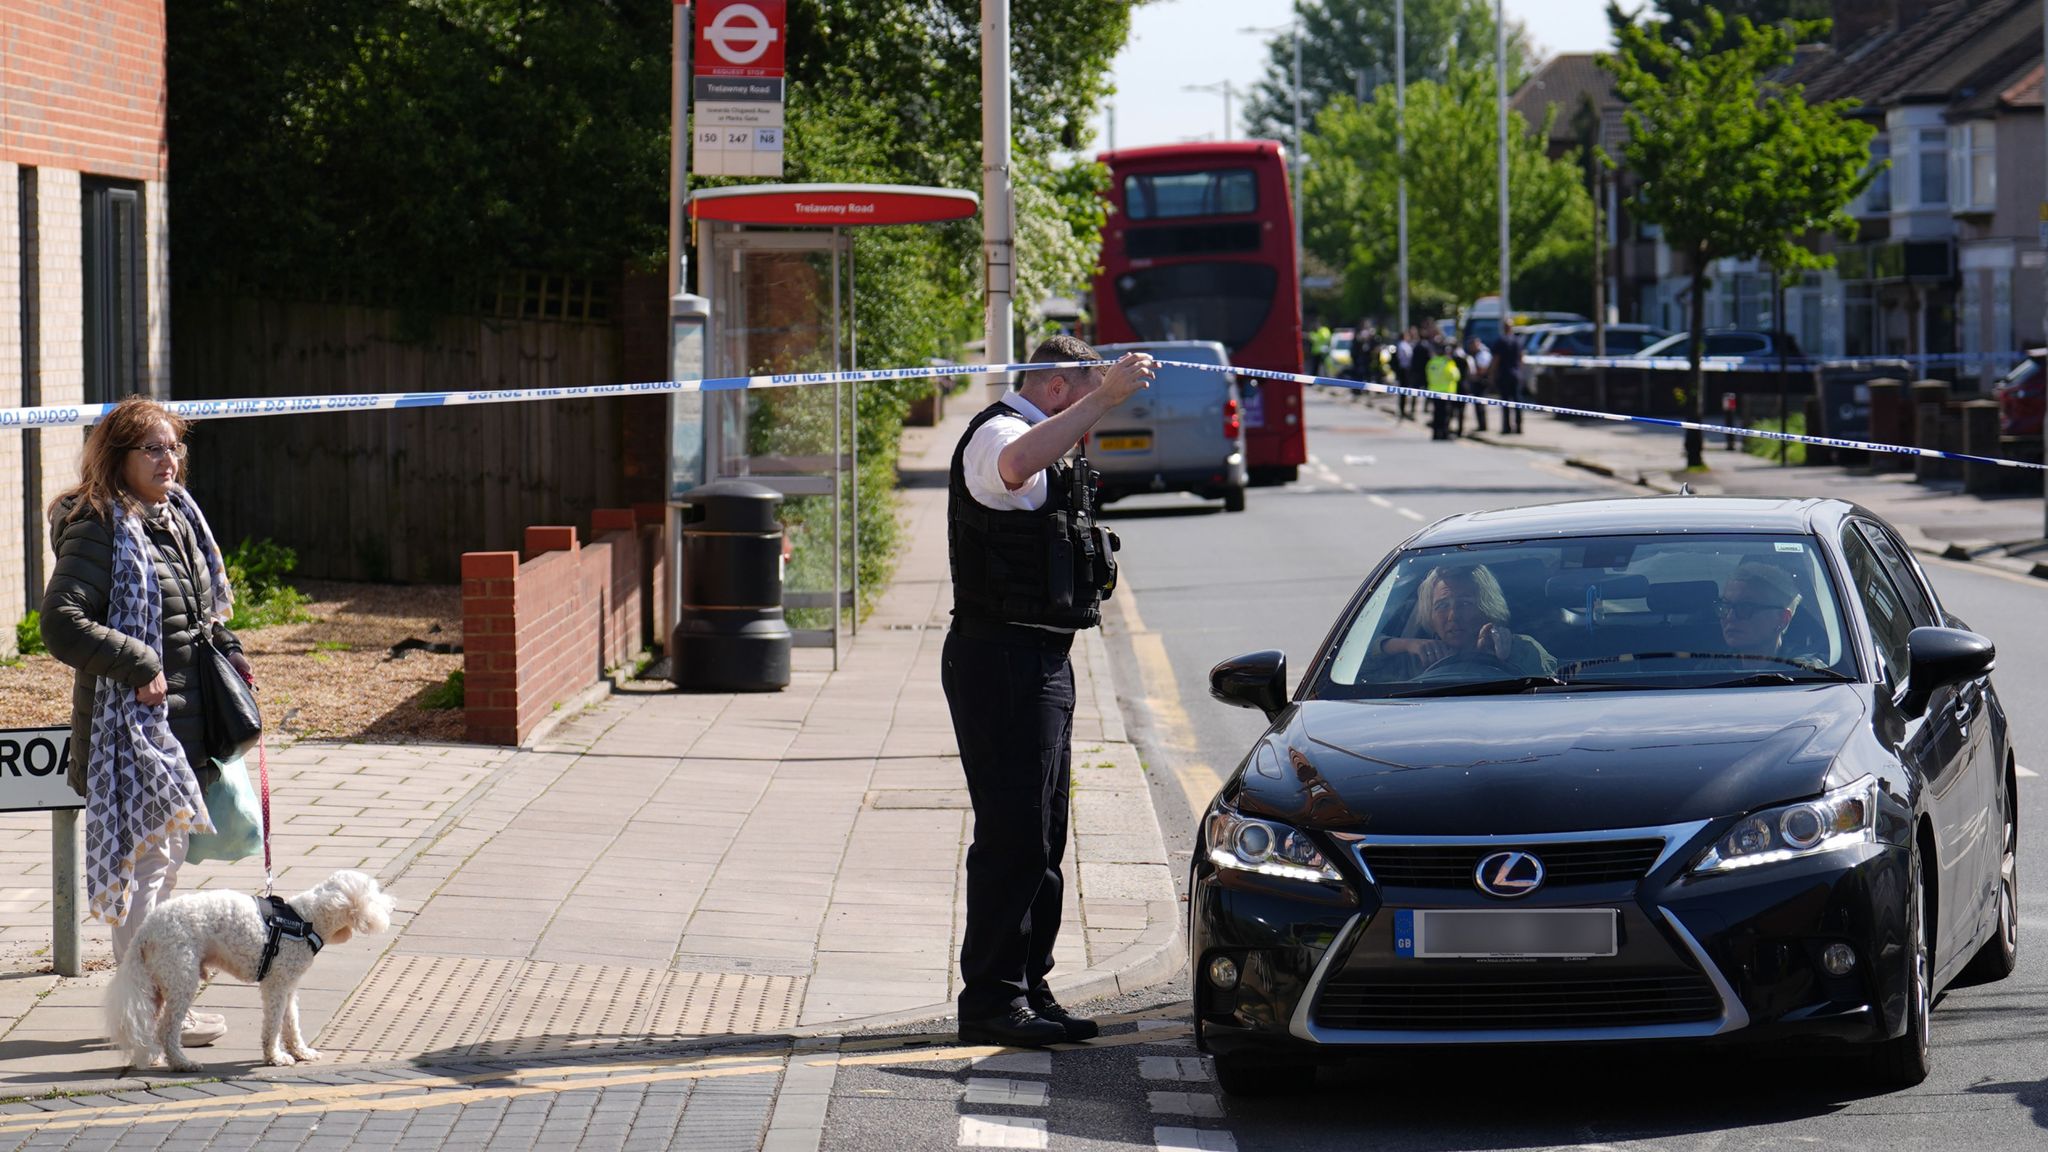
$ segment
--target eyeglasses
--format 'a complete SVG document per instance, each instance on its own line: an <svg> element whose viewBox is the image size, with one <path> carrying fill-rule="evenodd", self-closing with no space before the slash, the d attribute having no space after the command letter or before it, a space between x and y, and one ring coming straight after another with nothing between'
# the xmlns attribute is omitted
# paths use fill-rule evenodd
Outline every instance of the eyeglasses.
<svg viewBox="0 0 2048 1152"><path fill-rule="evenodd" d="M1715 609L1718 615L1740 619L1753 619L1759 615L1785 611L1785 606L1769 603L1722 600L1716 600Z"/></svg>
<svg viewBox="0 0 2048 1152"><path fill-rule="evenodd" d="M182 442L167 444L151 444L130 446L130 450L143 452L153 460L161 461L168 456L181 459L186 455L186 447Z"/></svg>

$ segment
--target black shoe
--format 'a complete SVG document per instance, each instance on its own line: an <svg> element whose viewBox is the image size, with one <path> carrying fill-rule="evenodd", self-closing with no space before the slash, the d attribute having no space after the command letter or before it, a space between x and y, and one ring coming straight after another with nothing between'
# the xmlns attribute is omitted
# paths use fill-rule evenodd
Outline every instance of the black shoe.
<svg viewBox="0 0 2048 1152"><path fill-rule="evenodd" d="M1066 1041L1069 1037L1065 1026L1039 1015L1027 1006L1018 1006L995 1016L959 1019L957 1033L961 1044L991 1044L1009 1047L1041 1047Z"/></svg>
<svg viewBox="0 0 2048 1152"><path fill-rule="evenodd" d="M1040 1018L1060 1025L1064 1030L1064 1039L1068 1042L1080 1042L1093 1039L1099 1035L1100 1030L1097 1022L1092 1019L1073 1016L1053 998L1047 997L1033 999L1032 1008Z"/></svg>

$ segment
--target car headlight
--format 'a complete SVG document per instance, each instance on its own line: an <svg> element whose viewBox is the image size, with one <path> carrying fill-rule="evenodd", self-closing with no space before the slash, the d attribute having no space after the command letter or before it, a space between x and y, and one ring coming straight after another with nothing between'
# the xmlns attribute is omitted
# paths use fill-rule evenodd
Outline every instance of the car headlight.
<svg viewBox="0 0 2048 1152"><path fill-rule="evenodd" d="M1228 807L1220 806L1206 817L1206 838L1209 858L1217 867L1313 882L1342 884L1342 875L1325 859L1316 843L1303 832L1281 823L1245 816Z"/></svg>
<svg viewBox="0 0 2048 1152"><path fill-rule="evenodd" d="M1809 856L1876 841L1877 779L1868 775L1815 799L1749 813L1703 853L1693 866L1693 873L1715 873Z"/></svg>

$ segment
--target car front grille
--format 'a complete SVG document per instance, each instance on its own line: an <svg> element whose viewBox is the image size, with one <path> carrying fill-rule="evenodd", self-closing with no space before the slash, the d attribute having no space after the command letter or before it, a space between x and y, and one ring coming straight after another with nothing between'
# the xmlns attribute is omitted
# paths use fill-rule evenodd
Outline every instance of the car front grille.
<svg viewBox="0 0 2048 1152"><path fill-rule="evenodd" d="M1544 887L1638 880L1647 873L1665 847L1662 839L1632 839L1624 840L1515 845L1432 844L1428 845L1365 844L1360 851L1375 881L1381 885L1412 887L1466 887L1473 884L1476 865L1485 857L1504 850L1520 850L1534 855L1544 866Z"/></svg>
<svg viewBox="0 0 2048 1152"><path fill-rule="evenodd" d="M1358 1030L1472 1030L1636 1027L1712 1020L1722 1012L1722 1002L1710 982L1698 973L1644 976L1548 978L1526 975L1511 978L1462 973L1450 978L1440 972L1402 976L1381 971L1335 975L1324 985L1313 1016L1319 1028Z"/></svg>

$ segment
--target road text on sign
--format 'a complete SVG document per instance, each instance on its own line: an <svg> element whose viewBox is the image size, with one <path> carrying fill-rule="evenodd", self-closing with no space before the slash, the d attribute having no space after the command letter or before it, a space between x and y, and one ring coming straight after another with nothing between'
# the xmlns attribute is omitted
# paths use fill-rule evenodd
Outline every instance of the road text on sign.
<svg viewBox="0 0 2048 1152"><path fill-rule="evenodd" d="M68 727L0 730L0 811L79 809L85 807L85 800L70 788L66 780L66 767L70 754L71 731Z"/></svg>

